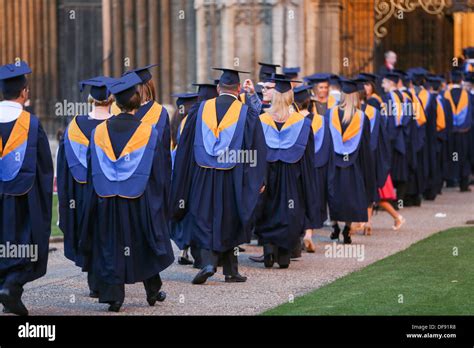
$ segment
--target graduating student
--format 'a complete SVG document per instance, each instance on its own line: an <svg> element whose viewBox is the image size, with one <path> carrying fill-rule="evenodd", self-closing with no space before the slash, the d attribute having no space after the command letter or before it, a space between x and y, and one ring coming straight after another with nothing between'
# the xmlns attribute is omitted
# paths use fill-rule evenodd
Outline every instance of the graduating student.
<svg viewBox="0 0 474 348"><path fill-rule="evenodd" d="M140 108L140 95L137 87L142 81L136 73L129 73L108 86L122 112L118 115L100 124L92 131L88 155L88 174L87 179L88 191L83 218L80 248L87 255L84 270L93 272L98 282L99 302L109 304L109 311L119 311L125 299L125 284L144 282L147 302L151 306L165 299L165 293L160 291L162 284L160 273L173 262L174 258L169 236L167 191L170 179L169 175L171 164L159 139L157 129L149 124L141 121L136 115Z"/></svg>
<svg viewBox="0 0 474 348"><path fill-rule="evenodd" d="M439 103L437 90L439 89L441 81L436 76L425 76L426 80L425 84L430 87L429 90L422 85L417 97L426 116L426 130L424 151L426 168L425 175L425 182L423 196L425 200L434 200L439 192L439 182L442 181L441 152L441 145L439 133L445 131L445 125L438 123L442 120L445 123L445 116L440 113L439 107L443 107ZM437 87L436 90L432 87Z"/></svg>
<svg viewBox="0 0 474 348"><path fill-rule="evenodd" d="M407 189L407 185L409 177L409 164L414 160L408 156L410 155L409 149L411 145L411 126L412 116L406 115L404 111L408 109L404 104L404 97L397 87L400 77L397 73L387 73L382 80L382 87L386 93L383 97L382 111L383 115L387 117L387 129L389 138L391 142L391 178L396 189L398 200L403 202L405 198Z"/></svg>
<svg viewBox="0 0 474 348"><path fill-rule="evenodd" d="M371 219L374 204L380 202L379 191L385 184L389 175L391 158L390 160L391 150L390 143L386 129L387 118L383 117L377 108L368 103L365 85L370 81L362 75L359 75L356 80L359 91L359 97L361 101L361 109L370 121L370 149L372 154L375 172L376 184L369 200L368 215L368 221L364 226L364 234L371 235L372 228L371 223Z"/></svg>
<svg viewBox="0 0 474 348"><path fill-rule="evenodd" d="M0 103L0 244L9 249L14 248L28 249L30 253L16 257L1 256L0 261L0 303L2 303L4 312L19 315L28 315L28 311L21 299L24 285L41 277L46 273L51 229L53 178L53 165L48 139L37 117L24 109L24 105L28 98L29 90L26 75L32 72L26 62L20 61L0 67L0 87L4 99Z"/></svg>
<svg viewBox="0 0 474 348"><path fill-rule="evenodd" d="M365 93L366 97L366 103L371 105L375 107L376 109L380 111L382 106L382 98L377 94L376 89L376 84L380 76L374 74L368 73L360 73L358 77L359 78L367 80L364 84Z"/></svg>
<svg viewBox="0 0 474 348"><path fill-rule="evenodd" d="M421 206L421 198L424 191L426 182L428 175L428 162L429 156L427 152L426 139L427 120L424 107L417 95L414 91L421 92L422 87L415 83L415 90L410 90L411 82L417 83L417 78L411 77L403 71L395 69L394 73L398 74L400 78L398 84L398 89L403 97L403 103L405 116L412 118L409 124L410 130L410 144L412 145L407 147L408 157L412 161L409 161L409 175L404 202L404 206ZM424 82L424 72L420 81Z"/></svg>
<svg viewBox="0 0 474 348"><path fill-rule="evenodd" d="M471 129L473 120L474 108L474 97L466 89L462 88L463 74L461 70L456 69L451 72L452 87L444 92L444 96L452 111L453 130L452 137L452 152L449 154L450 158L448 168L451 177L450 179L458 182L461 192L465 192L470 191L469 184L469 176L471 172L471 153L474 149L472 149L471 135Z"/></svg>
<svg viewBox="0 0 474 348"><path fill-rule="evenodd" d="M463 49L463 54L465 59L463 67L463 72L466 74L474 72L474 47L467 47Z"/></svg>
<svg viewBox="0 0 474 348"><path fill-rule="evenodd" d="M260 69L258 73L258 82L255 87L255 91L260 99L264 103L263 107L270 107L271 98L264 101L264 86L265 84L273 74L276 74L276 70L281 66L279 64L267 63L262 62L258 62L258 65L260 65ZM267 103L264 102L267 101Z"/></svg>
<svg viewBox="0 0 474 348"><path fill-rule="evenodd" d="M264 246L264 267L273 267L275 261L282 268L287 268L290 263L290 256L295 247L300 247L300 238L304 233L305 229L320 227L313 224L319 217L319 211L314 209L316 197L314 178L314 138L311 128L311 119L304 116L294 108L294 95L291 85L291 80L275 76L271 77L275 83L275 89L272 102L272 107L260 116L267 149L267 167L266 186L262 198L261 210L257 216L255 232L259 237Z"/></svg>
<svg viewBox="0 0 474 348"><path fill-rule="evenodd" d="M433 181L434 188L432 188L435 194L441 194L441 192L446 175L449 157L449 146L448 140L452 130L452 114L451 107L444 98L441 92L442 83L444 79L438 76L433 76L426 79L430 86L429 90L431 98L435 99L435 113L436 141L435 147L436 151L436 164Z"/></svg>
<svg viewBox="0 0 474 348"><path fill-rule="evenodd" d="M323 73L318 73L309 76L305 78L306 81L314 86L313 91L314 96L312 105L311 109L313 114L325 115L328 109L334 107L337 103L335 98L329 94L329 83L331 75Z"/></svg>
<svg viewBox="0 0 474 348"><path fill-rule="evenodd" d="M299 79L299 73L301 72L301 68L299 67L285 67L282 69L285 76L285 77L293 81L290 83L292 84L292 88L295 88L302 85L302 82L298 81Z"/></svg>
<svg viewBox="0 0 474 348"><path fill-rule="evenodd" d="M170 121L171 141L171 148L173 151L176 149L179 139L181 133L185 123L185 120L192 106L198 102L199 93L178 93L170 95L176 99L176 109L174 114Z"/></svg>
<svg viewBox="0 0 474 348"><path fill-rule="evenodd" d="M180 137L186 122L188 114L193 105L194 105L198 102L199 94L197 93L179 93L171 95L177 98L176 103L177 108L174 115L171 120L171 130L172 152L172 156L173 166ZM182 252L181 256L178 259L178 264L183 265L193 265L197 268L200 268L200 251L195 247L191 247L190 242L190 237L182 227L182 223L171 223L170 229L171 235L171 239L175 242ZM194 261L189 258L189 251L191 251Z"/></svg>
<svg viewBox="0 0 474 348"><path fill-rule="evenodd" d="M328 202L328 189L329 185L328 178L328 168L334 165L334 152L332 140L329 128L328 120L322 115L313 115L308 109L311 103L311 93L312 85L301 86L294 89L295 103L298 108L300 113L311 120L312 133L314 137L314 170L312 175L314 176L315 192L314 207L310 210L317 212L314 216L315 220L311 228L306 229L303 241L304 245L306 251L311 253L315 251L315 246L312 240L313 229L321 228L328 217L328 212L327 208Z"/></svg>
<svg viewBox="0 0 474 348"><path fill-rule="evenodd" d="M341 80L342 87L341 104L327 111L326 117L328 121L334 147L335 157L335 166L329 169L329 208L331 220L346 222L343 231L344 243L349 245L352 241L350 235L352 222L368 222L368 209L376 181L371 150L370 121L360 109L360 103L357 84L354 80ZM331 235L331 239L339 239L340 229L337 223L333 226L334 230Z"/></svg>
<svg viewBox="0 0 474 348"><path fill-rule="evenodd" d="M57 179L59 210L59 227L64 235L64 255L79 267L83 267L83 255L79 252L80 222L83 212L85 200L87 177L87 153L92 131L105 120L111 117L109 110L113 99L106 85L113 80L109 78L101 76L80 82L80 88L82 92L85 86L90 86L88 101L92 106L92 111L87 115L76 116L67 127L64 134L59 143L57 162ZM96 298L99 293L93 275L89 272L88 279L90 296Z"/></svg>
<svg viewBox="0 0 474 348"><path fill-rule="evenodd" d="M249 242L255 218L254 213L257 202L264 185L266 150L262 130L257 111L239 102L240 85L239 70L214 68L223 72L218 86L219 97L202 102L190 111L178 145L173 173L171 201L171 217L173 222L182 221L184 229L189 231L193 242L201 249L202 269L193 280L193 284L202 284L217 271L219 257L223 265L226 282L245 282L246 278L238 273L236 249L240 244ZM254 161L248 161L251 155Z"/></svg>

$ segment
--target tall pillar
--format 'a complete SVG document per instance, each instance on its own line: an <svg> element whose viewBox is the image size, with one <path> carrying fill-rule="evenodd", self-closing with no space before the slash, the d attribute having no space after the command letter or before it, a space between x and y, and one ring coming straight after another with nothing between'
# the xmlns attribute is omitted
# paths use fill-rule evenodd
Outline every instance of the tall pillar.
<svg viewBox="0 0 474 348"><path fill-rule="evenodd" d="M453 14L454 20L454 54L456 58L462 55L462 48L470 46L474 46L474 13L470 12L457 12Z"/></svg>

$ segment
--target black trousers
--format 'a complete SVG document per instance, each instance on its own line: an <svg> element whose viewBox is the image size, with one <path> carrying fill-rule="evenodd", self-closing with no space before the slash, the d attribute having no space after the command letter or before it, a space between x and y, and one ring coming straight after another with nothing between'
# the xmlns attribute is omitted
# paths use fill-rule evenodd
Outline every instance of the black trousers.
<svg viewBox="0 0 474 348"><path fill-rule="evenodd" d="M107 303L118 302L123 303L125 298L125 284L110 284L99 280L98 282L99 294L99 303ZM161 276L158 274L143 282L147 297L154 295L161 289L162 285Z"/></svg>
<svg viewBox="0 0 474 348"><path fill-rule="evenodd" d="M291 256L292 251L287 249L281 248L270 243L264 245L264 255L273 254L274 259L276 263L281 266L285 266L290 264Z"/></svg>
<svg viewBox="0 0 474 348"><path fill-rule="evenodd" d="M202 267L202 262L201 251L198 247L191 245L190 247L190 251L192 256L194 260L194 266L200 268Z"/></svg>
<svg viewBox="0 0 474 348"><path fill-rule="evenodd" d="M202 268L210 265L217 269L218 265L222 263L223 271L223 275L230 276L238 274L238 260L233 249L221 253L210 250L205 249L201 249L201 256Z"/></svg>

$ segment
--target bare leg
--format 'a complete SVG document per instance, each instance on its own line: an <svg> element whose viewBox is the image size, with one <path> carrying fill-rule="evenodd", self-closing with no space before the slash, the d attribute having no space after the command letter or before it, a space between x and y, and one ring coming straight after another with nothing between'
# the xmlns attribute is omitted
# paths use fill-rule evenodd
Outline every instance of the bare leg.
<svg viewBox="0 0 474 348"><path fill-rule="evenodd" d="M399 230L401 227L405 222L406 221L404 217L396 211L390 203L386 201L382 201L378 204L385 210L393 217L394 221L394 225L392 228L395 230Z"/></svg>
<svg viewBox="0 0 474 348"><path fill-rule="evenodd" d="M303 240L306 251L310 253L314 253L315 251L315 246L312 240L313 229L307 229L305 232L304 240Z"/></svg>

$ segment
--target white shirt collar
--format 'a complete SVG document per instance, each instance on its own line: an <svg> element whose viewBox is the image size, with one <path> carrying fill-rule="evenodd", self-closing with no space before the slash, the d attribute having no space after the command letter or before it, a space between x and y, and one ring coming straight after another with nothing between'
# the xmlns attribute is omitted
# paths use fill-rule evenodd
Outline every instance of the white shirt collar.
<svg viewBox="0 0 474 348"><path fill-rule="evenodd" d="M221 93L220 96L221 96L225 95L230 96L237 100L238 98L238 97L232 94L226 93Z"/></svg>
<svg viewBox="0 0 474 348"><path fill-rule="evenodd" d="M11 101L1 101L0 104L0 123L6 123L11 122L17 119L21 113L23 109L23 106L19 103Z"/></svg>

